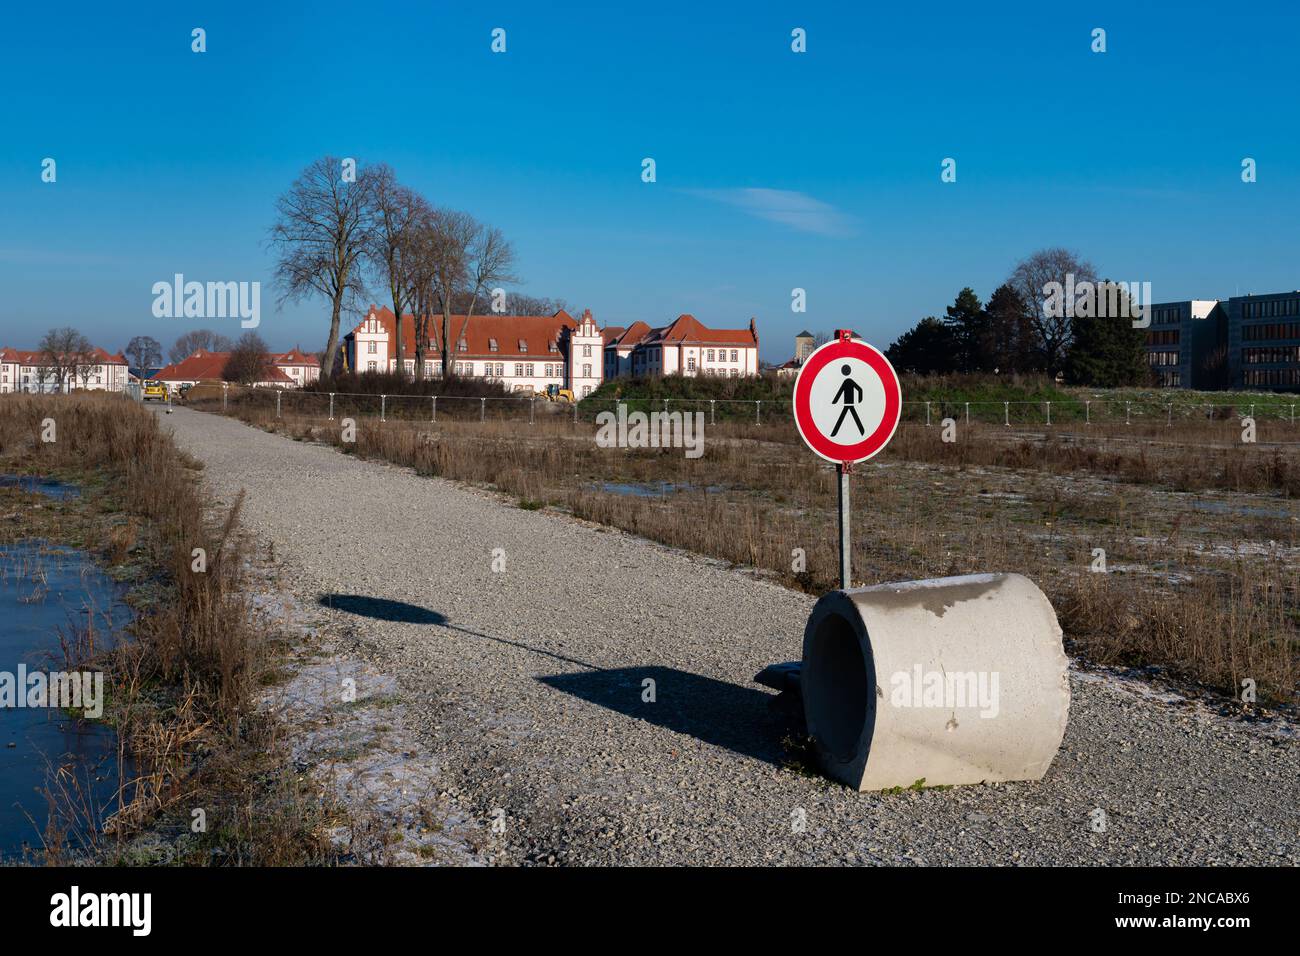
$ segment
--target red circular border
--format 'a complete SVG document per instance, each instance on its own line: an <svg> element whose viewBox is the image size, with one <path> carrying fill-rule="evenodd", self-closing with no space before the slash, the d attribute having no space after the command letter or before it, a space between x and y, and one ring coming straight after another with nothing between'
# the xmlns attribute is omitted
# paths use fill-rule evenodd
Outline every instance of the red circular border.
<svg viewBox="0 0 1300 956"><path fill-rule="evenodd" d="M901 415L901 385L893 367L880 351L865 342L851 340L830 342L812 353L801 368L795 385L793 404L796 426L805 443L819 456L836 463L857 463L868 459L882 451L897 429ZM856 445L842 445L831 441L817 430L811 414L810 399L812 385L818 373L829 363L848 357L857 358L867 363L882 381L885 394L885 411L878 429Z"/></svg>

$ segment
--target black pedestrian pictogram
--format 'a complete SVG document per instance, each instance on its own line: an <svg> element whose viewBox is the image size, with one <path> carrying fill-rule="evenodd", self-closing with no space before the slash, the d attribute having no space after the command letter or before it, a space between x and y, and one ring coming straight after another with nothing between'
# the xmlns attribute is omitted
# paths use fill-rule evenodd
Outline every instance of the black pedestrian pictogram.
<svg viewBox="0 0 1300 956"><path fill-rule="evenodd" d="M861 435L865 436L865 429L854 407L861 399L863 395L863 389L850 378L847 377L833 399L832 404L840 403L843 399L844 406L830 435L831 439L836 436L847 415L852 415ZM848 377L851 373L851 368L849 364L845 364L840 368L843 375Z"/></svg>

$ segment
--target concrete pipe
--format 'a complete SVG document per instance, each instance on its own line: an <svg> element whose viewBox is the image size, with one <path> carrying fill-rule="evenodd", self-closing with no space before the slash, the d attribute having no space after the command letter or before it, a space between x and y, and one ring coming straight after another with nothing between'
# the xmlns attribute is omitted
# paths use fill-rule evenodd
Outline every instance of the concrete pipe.
<svg viewBox="0 0 1300 956"><path fill-rule="evenodd" d="M1050 602L1034 583L1019 574L982 574L833 591L818 601L806 625L800 681L807 726L826 773L860 791L912 786L923 779L925 786L1040 779L1045 774L1063 738L1069 710L1069 684L1061 630Z"/></svg>

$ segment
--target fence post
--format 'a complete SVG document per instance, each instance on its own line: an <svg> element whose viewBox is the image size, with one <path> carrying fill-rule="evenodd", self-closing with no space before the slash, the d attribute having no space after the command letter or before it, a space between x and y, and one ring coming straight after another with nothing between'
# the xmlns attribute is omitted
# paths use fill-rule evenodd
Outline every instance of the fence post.
<svg viewBox="0 0 1300 956"><path fill-rule="evenodd" d="M1249 414L1252 419L1254 418L1254 407L1256 406L1252 402L1249 407Z"/></svg>
<svg viewBox="0 0 1300 956"><path fill-rule="evenodd" d="M386 422L386 395L381 394L381 422Z"/></svg>
<svg viewBox="0 0 1300 956"><path fill-rule="evenodd" d="M970 423L970 404L967 400L965 403L965 423L968 427Z"/></svg>
<svg viewBox="0 0 1300 956"><path fill-rule="evenodd" d="M926 411L926 426L930 428L931 422L931 403L930 399L925 401Z"/></svg>
<svg viewBox="0 0 1300 956"><path fill-rule="evenodd" d="M228 383L223 383L223 411L228 408Z"/></svg>
<svg viewBox="0 0 1300 956"><path fill-rule="evenodd" d="M663 402L663 410L666 415L668 413L669 403L669 399L664 397Z"/></svg>
<svg viewBox="0 0 1300 956"><path fill-rule="evenodd" d="M437 396L433 395L431 398L431 423L436 423L436 402Z"/></svg>
<svg viewBox="0 0 1300 956"><path fill-rule="evenodd" d="M1009 428L1009 401L1004 401L1004 424Z"/></svg>
<svg viewBox="0 0 1300 956"><path fill-rule="evenodd" d="M1049 426L1051 425L1051 401L1046 401L1046 425Z"/></svg>
<svg viewBox="0 0 1300 956"><path fill-rule="evenodd" d="M1090 426L1090 400L1085 400L1085 424Z"/></svg>
<svg viewBox="0 0 1300 956"><path fill-rule="evenodd" d="M715 424L715 400L710 400L710 424L711 426Z"/></svg>
<svg viewBox="0 0 1300 956"><path fill-rule="evenodd" d="M1131 402L1126 402L1126 426L1131 424L1130 416L1131 406Z"/></svg>
<svg viewBox="0 0 1300 956"><path fill-rule="evenodd" d="M1166 408L1168 409L1167 422L1167 427L1172 427L1172 403Z"/></svg>
<svg viewBox="0 0 1300 956"><path fill-rule="evenodd" d="M1295 420L1295 406L1294 404L1290 406L1290 415L1291 423L1294 424Z"/></svg>
<svg viewBox="0 0 1300 956"><path fill-rule="evenodd" d="M577 401L573 401L573 423L575 430L578 422L578 405Z"/></svg>
<svg viewBox="0 0 1300 956"><path fill-rule="evenodd" d="M331 392L329 395L329 420L334 421L334 405L335 393Z"/></svg>
<svg viewBox="0 0 1300 956"><path fill-rule="evenodd" d="M279 418L281 417L281 402L282 390L277 390L276 395L276 417Z"/></svg>
<svg viewBox="0 0 1300 956"><path fill-rule="evenodd" d="M761 400L756 400L756 424L761 424Z"/></svg>
<svg viewBox="0 0 1300 956"><path fill-rule="evenodd" d="M535 397L531 397L530 400L530 420L529 418L530 425L534 424Z"/></svg>
<svg viewBox="0 0 1300 956"><path fill-rule="evenodd" d="M481 403L481 409L480 420L481 422L485 421L485 404L486 400L485 397L481 397L480 401Z"/></svg>

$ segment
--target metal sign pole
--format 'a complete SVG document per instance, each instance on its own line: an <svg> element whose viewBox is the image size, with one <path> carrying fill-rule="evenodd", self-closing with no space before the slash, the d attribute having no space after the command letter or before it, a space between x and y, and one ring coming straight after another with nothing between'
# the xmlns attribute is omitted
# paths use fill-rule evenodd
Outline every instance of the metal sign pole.
<svg viewBox="0 0 1300 956"><path fill-rule="evenodd" d="M841 588L846 590L851 587L850 519L849 506L849 477L851 470L851 463L839 463L837 467L838 479L840 573L841 581Z"/></svg>

